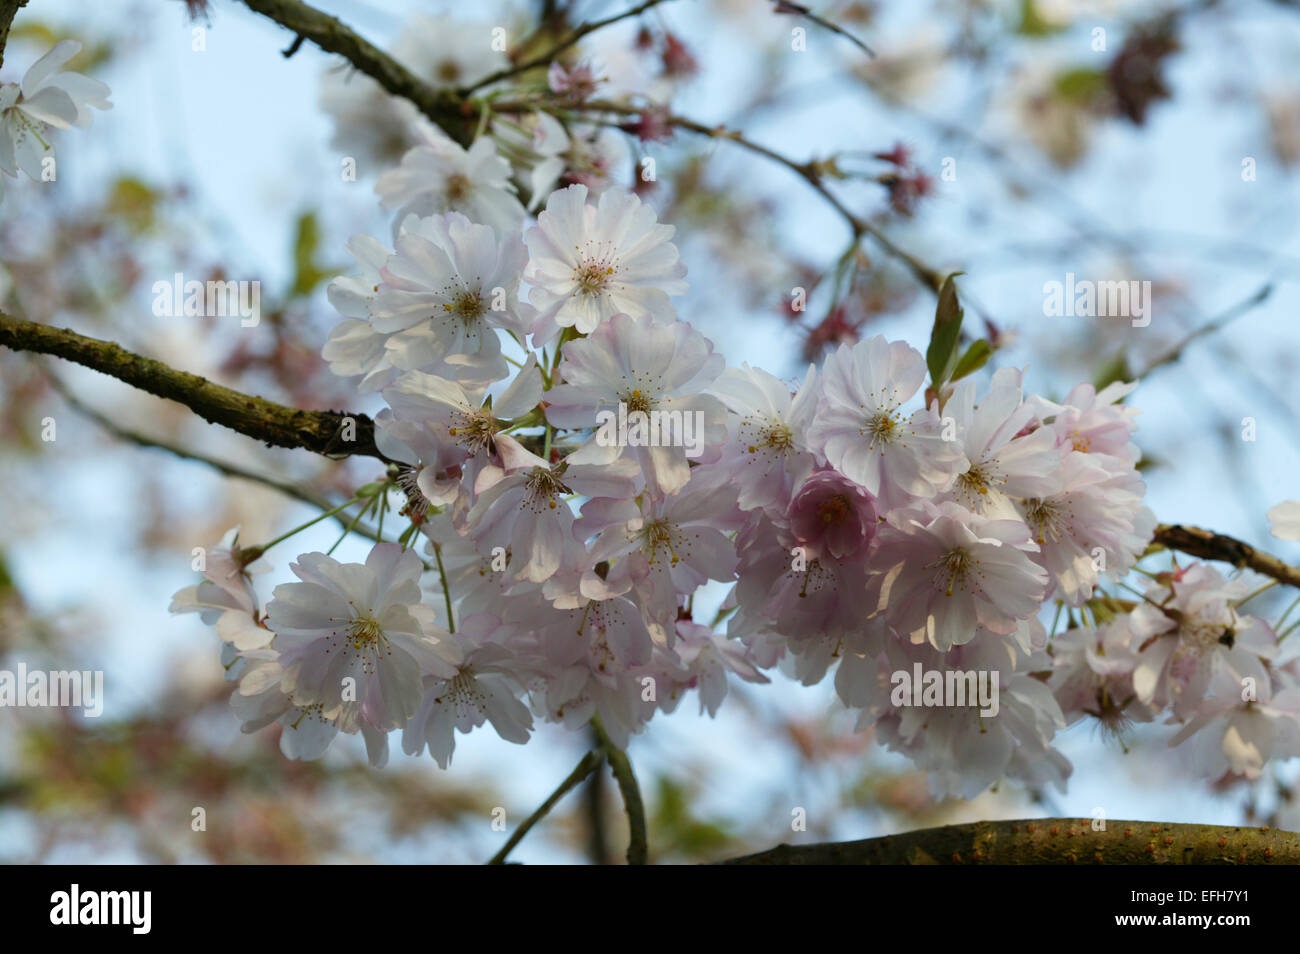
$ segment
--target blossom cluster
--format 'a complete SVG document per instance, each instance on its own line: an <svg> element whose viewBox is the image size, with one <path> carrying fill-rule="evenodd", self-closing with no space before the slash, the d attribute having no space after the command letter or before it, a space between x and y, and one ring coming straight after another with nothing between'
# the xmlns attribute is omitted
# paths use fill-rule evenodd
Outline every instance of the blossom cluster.
<svg viewBox="0 0 1300 954"><path fill-rule="evenodd" d="M1237 613L1244 586L1197 565L1164 577L1131 606L1102 590L1129 575L1151 542L1155 519L1144 505L1130 384L1078 385L1060 401L1025 391L1023 371L1001 366L981 386L973 375L938 380L916 347L878 337L843 344L793 385L758 367L728 365L711 340L678 315L674 300L688 289L674 233L639 196L608 181L573 181L558 122L542 111L511 124L487 123L466 147L425 122L412 122L412 145L375 185L381 206L393 214L391 238L353 237L356 274L332 282L328 298L343 317L322 349L330 368L385 404L375 419L375 445L391 463L387 478L357 499L381 509L389 491L405 496L406 534L376 542L363 563L343 563L324 553L300 554L265 606L252 582L263 548L243 549L233 535L209 557L205 582L176 594L173 610L200 612L223 639L235 710L247 732L278 722L287 756L318 758L338 733L363 735L373 764L383 765L394 729L405 752L449 764L457 736L488 724L507 742L526 743L538 721L580 730L596 720L617 746L697 689L701 711L717 712L732 677L761 684L775 668L808 686L829 679L858 726L928 771L935 791L971 796L1003 778L1063 787L1072 767L1052 745L1057 732L1088 714L1114 730L1167 713L1186 737L1215 738L1227 771L1250 775L1267 757L1297 754L1296 668L1264 621ZM909 706L899 701L898 673L989 674L1001 698ZM555 95L586 95L590 71L551 71ZM1041 619L1055 609L1095 621L1052 638ZM724 593L716 619L696 619L696 598Z"/></svg>

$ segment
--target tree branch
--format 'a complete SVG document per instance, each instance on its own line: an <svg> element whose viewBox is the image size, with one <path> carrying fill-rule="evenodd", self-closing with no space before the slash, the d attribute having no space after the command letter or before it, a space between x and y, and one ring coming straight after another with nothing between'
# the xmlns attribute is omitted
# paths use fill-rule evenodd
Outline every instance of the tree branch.
<svg viewBox="0 0 1300 954"><path fill-rule="evenodd" d="M473 117L473 110L466 111L466 102L452 90L437 88L425 82L388 54L373 45L339 20L299 0L242 0L250 9L269 18L302 38L306 38L325 51L341 55L360 71L373 79L391 94L407 99L427 117L463 145L468 146L472 136L472 126L467 120Z"/></svg>
<svg viewBox="0 0 1300 954"><path fill-rule="evenodd" d="M4 53L12 22L19 8L27 6L28 0L0 0L0 65L3 65Z"/></svg>
<svg viewBox="0 0 1300 954"><path fill-rule="evenodd" d="M1063 865L1071 864L1144 865L1185 864L1300 864L1300 834L1274 829L1108 820L1104 831L1094 831L1091 819L1050 818L1046 819L986 822L947 826L858 841L804 845L782 844L773 849L721 862L738 865L877 865L972 864Z"/></svg>
<svg viewBox="0 0 1300 954"><path fill-rule="evenodd" d="M1205 559L1230 563L1239 568L1248 568L1286 584L1300 588L1300 570L1235 538L1197 527L1161 524L1157 527L1152 541L1167 548Z"/></svg>
<svg viewBox="0 0 1300 954"><path fill-rule="evenodd" d="M373 421L364 414L296 409L234 390L129 351L114 343L0 313L0 344L13 350L48 354L69 360L113 377L153 395L181 403L209 422L223 426L272 446L303 448L325 456L367 456L389 461L375 446Z"/></svg>

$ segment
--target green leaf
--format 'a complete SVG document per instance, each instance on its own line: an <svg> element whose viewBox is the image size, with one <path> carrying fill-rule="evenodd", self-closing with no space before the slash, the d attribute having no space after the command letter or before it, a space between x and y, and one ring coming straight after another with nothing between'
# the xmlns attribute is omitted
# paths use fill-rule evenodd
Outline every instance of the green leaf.
<svg viewBox="0 0 1300 954"><path fill-rule="evenodd" d="M1097 69L1077 68L1064 71L1054 78L1054 88L1061 97L1070 101L1082 104L1088 104L1107 89L1107 80L1105 74Z"/></svg>
<svg viewBox="0 0 1300 954"><path fill-rule="evenodd" d="M978 370L986 364L993 353L993 349L986 339L978 339L971 344L963 356L958 362L949 380L955 381L959 380Z"/></svg>
<svg viewBox="0 0 1300 954"><path fill-rule="evenodd" d="M1099 390L1116 381L1132 380L1132 373L1128 365L1125 352L1119 351L1099 369L1094 379L1094 386Z"/></svg>
<svg viewBox="0 0 1300 954"><path fill-rule="evenodd" d="M320 282L332 276L330 272L317 264L317 255L320 247L321 239L319 224L314 213L306 212L299 216L296 225L293 253L295 272L290 294L295 297L309 295Z"/></svg>
<svg viewBox="0 0 1300 954"><path fill-rule="evenodd" d="M954 278L962 272L956 272L946 278L940 290L934 325L926 357L932 386L936 392L948 381L956 366L958 358L957 351L963 314L958 298Z"/></svg>
<svg viewBox="0 0 1300 954"><path fill-rule="evenodd" d="M1035 0L1021 0L1020 9L1020 22L1017 27L1017 31L1020 35L1041 37L1059 32L1065 28L1060 25L1054 24L1042 17L1037 8Z"/></svg>

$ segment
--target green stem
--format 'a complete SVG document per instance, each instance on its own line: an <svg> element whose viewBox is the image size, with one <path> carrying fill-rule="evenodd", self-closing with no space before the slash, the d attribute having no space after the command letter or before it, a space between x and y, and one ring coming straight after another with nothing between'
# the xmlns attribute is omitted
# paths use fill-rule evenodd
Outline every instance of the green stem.
<svg viewBox="0 0 1300 954"><path fill-rule="evenodd" d="M354 497L340 505L331 509L264 544L242 550L248 563L262 556L269 549L309 527L346 509L364 498L354 496Z"/></svg>
<svg viewBox="0 0 1300 954"><path fill-rule="evenodd" d="M343 533L330 548L325 555L330 556L334 551L352 531L366 513L370 510L375 498L368 498L366 503L345 528Z"/></svg>
<svg viewBox="0 0 1300 954"><path fill-rule="evenodd" d="M597 735L620 789L628 818L630 839L627 851L628 865L646 865L648 857L647 836L644 806L637 781L629 759L624 751L614 746L598 717L592 716L591 725Z"/></svg>
<svg viewBox="0 0 1300 954"><path fill-rule="evenodd" d="M454 619L452 604L448 582L441 555L441 547L435 540L433 547L436 563L440 577L448 619L448 629L449 633L455 633L456 629Z"/></svg>
<svg viewBox="0 0 1300 954"><path fill-rule="evenodd" d="M602 753L595 751L589 751L583 757L573 771L560 785L512 834L506 843L486 864L493 865L503 865L509 853L523 838L534 825L539 821L571 790L584 780L598 768L603 758Z"/></svg>

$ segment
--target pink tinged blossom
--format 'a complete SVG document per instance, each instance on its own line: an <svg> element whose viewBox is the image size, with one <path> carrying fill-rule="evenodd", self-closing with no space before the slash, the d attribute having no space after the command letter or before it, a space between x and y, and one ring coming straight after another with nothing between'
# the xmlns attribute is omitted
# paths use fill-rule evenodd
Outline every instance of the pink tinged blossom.
<svg viewBox="0 0 1300 954"><path fill-rule="evenodd" d="M1047 575L1031 558L1036 548L1023 522L985 519L951 502L893 514L877 533L868 586L868 602L899 635L916 643L927 641L942 651L973 639L978 625L1002 636L1016 631L1019 622L1036 614L1043 599Z"/></svg>
<svg viewBox="0 0 1300 954"><path fill-rule="evenodd" d="M425 141L405 153L398 168L387 171L379 177L375 188L385 209L395 210L395 234L408 215L425 216L446 212L460 212L470 220L490 227L503 236L518 230L525 215L524 209L516 197L509 162L497 154L493 140L488 137L477 139L467 151L432 127L421 126Z"/></svg>
<svg viewBox="0 0 1300 954"><path fill-rule="evenodd" d="M664 696L660 706L666 712L672 712L685 689L695 689L699 692L700 712L715 716L728 692L728 674L733 674L750 683L763 684L770 682L769 678L762 674L748 649L738 641L714 632L708 627L685 619L676 624L676 666L666 674L665 684L677 683Z"/></svg>
<svg viewBox="0 0 1300 954"><path fill-rule="evenodd" d="M874 498L861 487L833 470L823 470L811 474L799 485L790 502L787 518L791 530L800 545L813 555L828 554L836 560L850 560L864 555L875 535L878 516Z"/></svg>
<svg viewBox="0 0 1300 954"><path fill-rule="evenodd" d="M947 489L966 463L955 441L944 441L937 412L924 408L907 417L901 408L920 388L926 376L925 362L919 353L904 342L888 342L878 335L851 346L843 345L826 359L821 376L822 397L808 433L808 442L822 459L876 496L886 510Z"/></svg>
<svg viewBox="0 0 1300 954"><path fill-rule="evenodd" d="M553 576L581 545L573 536L574 515L568 499L577 496L627 498L636 494L638 470L634 462L625 458L605 465L572 463L572 456L553 466L539 464L508 472L500 468L485 468L478 483L487 484L467 514L467 529L483 553L496 545L510 549L513 572L518 580L541 583Z"/></svg>
<svg viewBox="0 0 1300 954"><path fill-rule="evenodd" d="M955 500L969 509L986 516L1009 519L1018 517L1010 498L1043 497L1055 487L1060 458L1054 434L1049 429L1039 428L1024 435L1019 434L1034 417L1035 407L1022 401L1022 372L1013 368L1002 368L994 373L989 392L976 403L974 378L966 378L955 385L942 413L955 422L958 441L970 465L958 475L951 492Z"/></svg>
<svg viewBox="0 0 1300 954"><path fill-rule="evenodd" d="M588 190L585 185L574 185L551 195L535 226L524 234L530 257L523 277L531 287L530 300L539 313L533 331L535 347L550 341L561 328L574 327L579 333L591 334L601 322L621 313L635 318L650 317L667 323L677 316L668 296L686 291L685 268L671 239L676 229L658 223L655 212L632 193L611 189L604 192L595 206L587 204Z"/></svg>
<svg viewBox="0 0 1300 954"><path fill-rule="evenodd" d="M501 432L508 422L523 416L536 407L544 392L534 356L530 356L522 369L491 405L472 398L460 383L422 372L406 372L382 393L392 412L381 412L376 419L376 444L385 455L414 466L416 489L433 504L445 505L476 484L485 468L497 473L546 464L522 446L513 436Z"/></svg>
<svg viewBox="0 0 1300 954"><path fill-rule="evenodd" d="M1233 777L1255 780L1260 778L1265 764L1271 760L1281 761L1300 755L1300 690L1292 686L1275 690L1274 680L1259 657L1249 654L1241 654L1231 660L1224 660L1215 667L1208 683L1206 696L1182 729L1169 740L1170 747L1189 743L1191 761L1197 771L1212 778Z"/></svg>
<svg viewBox="0 0 1300 954"><path fill-rule="evenodd" d="M392 253L381 242L370 236L354 235L346 245L356 261L359 271L357 275L335 278L326 289L331 305L346 319L332 328L322 353L332 373L344 377L361 377L358 387L363 393L381 389L396 376L386 345L388 335L379 331L371 321L373 305L381 282L381 270Z"/></svg>
<svg viewBox="0 0 1300 954"><path fill-rule="evenodd" d="M797 648L810 643L823 644L863 632L870 611L862 597L866 568L864 560L839 561L829 556L810 555L797 546L793 536L762 515L737 536L738 580L735 592L736 613L728 619L728 633L741 638L752 647L766 642L769 634L778 634ZM822 674L832 661L828 652L822 662ZM814 683L821 677L808 672L806 685Z"/></svg>
<svg viewBox="0 0 1300 954"><path fill-rule="evenodd" d="M426 674L453 677L462 656L457 645L434 623L432 610L422 604L418 581L423 567L417 555L391 543L378 543L363 564L342 564L321 553L304 554L291 568L302 582L278 585L268 611L268 624L276 634L274 645L285 672L280 685L297 706L320 705L321 718L337 721L343 732L357 731L363 721L382 730L402 727L417 708L422 693L421 676Z"/></svg>
<svg viewBox="0 0 1300 954"><path fill-rule="evenodd" d="M613 563L615 568L603 577L589 567L582 577L581 592L595 599L606 595L616 579L626 579L628 585L613 591L620 594L632 590L653 632L667 645L671 645L680 603L708 580L727 581L733 579L737 561L735 547L726 534L738 530L745 519L735 504L735 489L720 481L696 470L687 485L679 492L661 500L642 494L638 504L610 499L592 501L585 505L576 532L581 539L600 529L586 560L590 566Z"/></svg>
<svg viewBox="0 0 1300 954"><path fill-rule="evenodd" d="M505 741L522 744L528 741L533 723L530 713L519 699L523 689L516 681L518 666L514 655L500 637L500 620L489 614L465 616L454 638L464 651L464 660L452 677L429 675L423 679L424 692L419 708L405 727L402 738L403 750L410 755L420 755L427 744L430 754L441 768L448 768L455 745L455 732L466 734L488 722Z"/></svg>
<svg viewBox="0 0 1300 954"><path fill-rule="evenodd" d="M381 269L379 289L372 310L374 329L388 335L386 346L391 364L404 370L423 370L460 381L468 387L481 388L506 377L509 370L501 352L500 332L512 333L520 342L527 329L526 306L518 302L518 286L526 255L521 241L512 235L499 239L491 227L474 223L461 214L453 212L421 219L407 218L396 241L396 251Z"/></svg>
<svg viewBox="0 0 1300 954"><path fill-rule="evenodd" d="M738 503L744 510L765 509L774 518L784 514L793 488L813 470L814 460L806 445L806 432L816 408L819 392L816 369L810 365L798 393L792 393L786 384L766 371L744 365L740 368L727 368L710 389L729 408L729 438L716 465L738 489Z"/></svg>
<svg viewBox="0 0 1300 954"><path fill-rule="evenodd" d="M1097 456L1067 450L1055 478L1056 487L1045 496L1020 500L1018 507L1040 552L1034 558L1047 570L1054 584L1052 590L1074 607L1088 600L1103 573L1113 578L1123 574L1144 551L1156 526L1154 516L1142 503L1145 485L1130 467L1116 472Z"/></svg>
<svg viewBox="0 0 1300 954"><path fill-rule="evenodd" d="M1072 724L1086 716L1096 719L1105 731L1115 737L1121 736L1129 723L1150 721L1155 714L1138 700L1133 683L1133 674L1138 662L1139 639L1132 633L1127 616L1121 616L1099 628L1078 627L1055 637L1052 642L1052 675L1049 682L1068 723Z"/></svg>
<svg viewBox="0 0 1300 954"><path fill-rule="evenodd" d="M1134 685L1140 701L1158 708L1171 707L1175 719L1189 719L1204 700L1217 666L1246 667L1251 656L1267 659L1277 656L1276 634L1257 617L1239 615L1232 604L1246 595L1249 588L1245 580L1226 581L1216 570L1200 563L1187 569L1167 587L1153 586L1146 594L1149 601L1139 604L1130 615L1130 625L1141 642L1139 660L1134 675Z"/></svg>
<svg viewBox="0 0 1300 954"><path fill-rule="evenodd" d="M173 613L197 612L205 625L215 625L218 636L227 644L240 651L259 649L270 643L273 633L260 624L257 596L252 583L252 575L266 572L271 568L264 560L258 560L245 564L238 546L238 527L225 533L219 545L208 550L205 557L204 582L183 589L174 594L169 610Z"/></svg>
<svg viewBox="0 0 1300 954"><path fill-rule="evenodd" d="M717 446L726 439L726 408L718 399L704 392L723 371L724 360L709 340L683 321L660 325L648 316L637 318L621 314L607 321L586 338L567 343L560 368L564 382L547 392L547 418L554 426L575 429L602 427L578 458L584 462L609 461L629 454L638 461L652 490L662 494L672 494L684 486L690 475L689 456ZM610 425L621 412L629 417L637 411L648 419L671 422L667 443L663 429L655 446L626 446Z"/></svg>
<svg viewBox="0 0 1300 954"><path fill-rule="evenodd" d="M1061 446L1069 446L1078 452L1118 458L1131 464L1139 459L1140 453L1131 438L1136 429L1135 418L1140 412L1119 402L1136 388L1136 383L1114 382L1098 392L1091 383L1081 383L1073 389L1062 404L1058 405L1039 397L1034 400L1041 418L1053 417L1051 426Z"/></svg>

